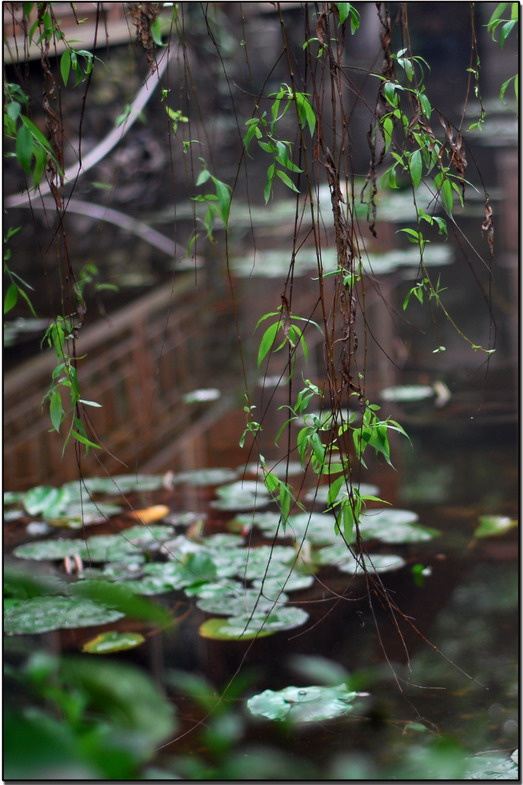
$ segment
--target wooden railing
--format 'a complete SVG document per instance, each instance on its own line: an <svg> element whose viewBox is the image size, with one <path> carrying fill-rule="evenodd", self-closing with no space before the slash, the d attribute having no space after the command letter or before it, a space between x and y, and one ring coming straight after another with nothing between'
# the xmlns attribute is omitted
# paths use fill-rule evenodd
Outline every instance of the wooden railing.
<svg viewBox="0 0 523 785"><path fill-rule="evenodd" d="M132 471L154 463L154 454L164 450L184 431L198 413L196 408L183 403L183 393L205 384L206 352L204 337L208 327L203 316L201 282L196 288L192 272L179 277L174 285L162 286L98 324L82 328L76 343L77 357L87 356L77 362L82 397L100 403L102 408L88 408L95 436L104 447L85 456L82 448L81 465L83 473L99 474ZM22 490L40 483L59 484L78 476L77 445L70 443L62 456L64 435L51 431L47 406L41 407L42 398L48 389L56 359L52 351L46 351L6 375L4 386L4 489Z"/></svg>

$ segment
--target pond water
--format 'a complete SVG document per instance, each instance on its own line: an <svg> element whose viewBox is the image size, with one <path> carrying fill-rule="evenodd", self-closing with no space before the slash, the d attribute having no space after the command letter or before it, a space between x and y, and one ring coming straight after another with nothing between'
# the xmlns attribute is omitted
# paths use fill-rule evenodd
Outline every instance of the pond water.
<svg viewBox="0 0 523 785"><path fill-rule="evenodd" d="M495 295L487 305L478 294L491 283L484 267L458 243L433 244L425 262L450 288L445 301L464 331L480 344L489 345L495 321L498 351L489 359L467 346L444 319L434 323L425 309L412 307L402 316L402 300L417 278L417 262L406 245L396 251L396 224L405 206L400 193L383 208L380 238L366 260L366 317L357 317L360 336L367 330L366 395L406 428L410 439L392 435L392 467L375 457L355 480L385 502L370 501L361 527L366 569L336 546L334 522L312 472L296 468L297 450L288 455L286 434L275 448L273 437L284 421L289 387L280 383L287 369L277 354L263 373L255 372L260 331L253 333L257 319L278 307L290 255L281 249L293 232L294 207L283 201L273 210L240 211L231 238L235 308L228 299L228 275L209 251L201 286L212 295L207 333L208 372L195 399L210 411L222 393L229 401L216 416L196 420L154 467L160 478L150 486L129 467L130 478L91 488L98 505L90 505L87 487L80 502L75 484L60 496L48 490L8 502L5 540L8 568L21 566L36 579L61 581L45 598L46 604L20 621L21 595L15 592L7 606L6 662L15 670L32 651L74 655L101 632L114 631L144 635L135 648L103 658L140 667L177 708L177 729L153 739L157 753L148 778L228 779L408 779L497 778L505 759L507 779L517 778L508 761L518 740L518 539L514 522L518 515L518 482L514 263L510 238L500 241L509 263L497 267ZM310 686L338 687L344 681L358 696L339 699L343 710L332 716L333 699L315 722L272 722L249 711L247 698L295 685L299 692L275 697L277 706L307 708ZM281 472L311 517L294 507L287 531L278 527L277 507L253 470L260 454ZM177 623L146 619L125 618L123 598L95 593L90 579L117 586L122 582L169 611ZM294 313L313 318L317 288L311 251L305 246L297 256ZM238 445L246 420L242 403L245 381L263 427L255 452ZM304 378L323 385L322 345L311 336L309 363L297 366L292 396ZM237 684L235 700L218 703L195 699L194 676L203 677L216 695ZM86 602L104 602L119 606L106 625L86 615ZM467 236L478 242L480 219L476 213L462 219ZM17 681L7 681L7 696L15 706L27 700ZM109 521L95 522L101 503L117 504L119 509L104 508ZM255 255L248 235L251 220L257 222ZM327 248L324 259L326 269L333 259ZM235 337L241 332L243 359ZM107 534L114 539L83 541ZM291 425L291 447L298 430Z"/></svg>

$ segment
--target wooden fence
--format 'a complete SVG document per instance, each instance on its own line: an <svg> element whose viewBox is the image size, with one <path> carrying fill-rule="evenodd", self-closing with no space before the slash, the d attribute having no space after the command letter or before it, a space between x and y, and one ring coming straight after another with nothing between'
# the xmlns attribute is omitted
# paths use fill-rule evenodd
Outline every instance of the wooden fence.
<svg viewBox="0 0 523 785"><path fill-rule="evenodd" d="M194 274L188 273L177 279L176 284L161 287L121 310L114 316L80 331L76 346L77 356L88 355L77 363L82 397L100 403L102 408L88 408L95 434L106 449L92 451L86 457L82 448L81 465L85 474L122 473L152 467L156 454L167 449L198 415L198 407L184 403L182 394L205 384L206 354L205 333L210 327L205 322L206 307L202 307L202 289L194 285ZM40 483L59 484L79 476L74 442L62 454L64 435L50 430L48 407L40 404L48 388L57 359L49 349L6 375L4 385L4 489L22 490Z"/></svg>

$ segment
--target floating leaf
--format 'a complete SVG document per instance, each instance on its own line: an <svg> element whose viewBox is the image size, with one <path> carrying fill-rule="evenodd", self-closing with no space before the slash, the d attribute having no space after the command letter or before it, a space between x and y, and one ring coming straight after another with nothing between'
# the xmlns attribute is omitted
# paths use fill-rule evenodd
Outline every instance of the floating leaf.
<svg viewBox="0 0 523 785"><path fill-rule="evenodd" d="M266 468L272 474L281 479L283 479L287 476L295 476L303 473L304 469L301 463L297 461L289 461L283 460L278 462L271 467L268 464ZM243 474L243 473L263 477L265 473L258 463L249 463L245 466L238 467L238 473Z"/></svg>
<svg viewBox="0 0 523 785"><path fill-rule="evenodd" d="M485 515L478 518L480 523L474 532L474 537L479 538L502 535L511 529L518 526L518 521L507 516L495 515Z"/></svg>
<svg viewBox="0 0 523 785"><path fill-rule="evenodd" d="M272 576L266 579L254 579L252 586L263 592L264 597L274 599L278 599L283 591L287 592L303 590L310 587L314 582L314 576L310 574L304 574L294 571L281 576Z"/></svg>
<svg viewBox="0 0 523 785"><path fill-rule="evenodd" d="M389 508L383 508L368 511L362 514L360 521L360 533L364 539L376 539L389 544L395 544L430 541L440 533L435 529L416 525L419 516L412 511Z"/></svg>
<svg viewBox="0 0 523 785"><path fill-rule="evenodd" d="M206 388L194 390L183 395L184 402L189 404L193 403L213 401L219 399L221 396L221 391L216 388Z"/></svg>
<svg viewBox="0 0 523 785"><path fill-rule="evenodd" d="M19 492L5 491L3 494L3 502L4 506L8 506L17 503L23 499L23 493Z"/></svg>
<svg viewBox="0 0 523 785"><path fill-rule="evenodd" d="M118 475L111 477L94 477L77 480L68 483L62 486L63 489L67 489L72 498L81 497L89 493L101 493L113 495L124 494L134 491L141 492L156 490L163 487L164 475L151 475L129 474L127 475Z"/></svg>
<svg viewBox="0 0 523 785"><path fill-rule="evenodd" d="M8 635L39 633L57 629L75 628L101 625L121 619L125 615L117 610L109 608L87 599L71 597L34 597L26 600L12 600L4 613L4 632Z"/></svg>
<svg viewBox="0 0 523 785"><path fill-rule="evenodd" d="M283 604L287 601L288 596L280 592L277 600L273 600L262 595L258 589L247 589L243 588L239 590L233 589L218 595L204 597L200 596L196 603L197 607L206 612L219 615L236 617L245 615L254 612L258 614L270 611L274 608L275 604Z"/></svg>
<svg viewBox="0 0 523 785"><path fill-rule="evenodd" d="M322 721L347 714L354 709L354 700L359 697L360 693L350 691L344 683L333 687L318 686L300 687L289 686L279 691L267 690L250 698L247 702L248 709L254 715L277 721L305 722Z"/></svg>
<svg viewBox="0 0 523 785"><path fill-rule="evenodd" d="M243 628L238 632L237 628L230 626L228 621L233 621L233 618L228 619L218 618L210 618L199 626L199 633L202 637L215 640L249 640L257 638L266 637L274 633L269 630L260 631L259 629L251 630L244 630Z"/></svg>
<svg viewBox="0 0 523 785"><path fill-rule="evenodd" d="M65 506L69 498L68 490L63 488L59 489L51 486L38 486L27 491L23 496L23 503L26 510L30 515L36 515L41 514L45 517L49 518L64 512Z"/></svg>
<svg viewBox="0 0 523 785"><path fill-rule="evenodd" d="M252 615L248 613L226 619L211 618L202 624L199 629L199 633L204 637L219 640L246 640L273 634L277 632L301 626L308 618L308 613L297 607L283 607L271 611L267 614L256 612Z"/></svg>
<svg viewBox="0 0 523 785"><path fill-rule="evenodd" d="M330 486L328 485L322 485L311 489L305 494L304 498L306 502L314 503L323 505L327 504L327 499ZM358 484L354 483L353 487L357 489L361 495L379 495L379 488L375 485L367 483L360 483Z"/></svg>
<svg viewBox="0 0 523 785"><path fill-rule="evenodd" d="M115 561L135 556L140 553L140 548L155 545L161 540L171 536L173 528L166 526L154 526L150 527L134 526L116 535L95 535L86 540L80 539L66 539L60 538L17 546L13 551L14 555L20 558L43 560L54 560L77 554L85 561Z"/></svg>
<svg viewBox="0 0 523 785"><path fill-rule="evenodd" d="M164 505L154 505L144 509L134 510L128 514L129 516L137 519L143 524L148 524L163 519L168 515L170 511L168 507Z"/></svg>
<svg viewBox="0 0 523 785"><path fill-rule="evenodd" d="M84 644L81 651L92 654L106 654L135 648L145 642L145 638L141 634L129 632L108 631L97 636Z"/></svg>
<svg viewBox="0 0 523 785"><path fill-rule="evenodd" d="M339 570L352 574L363 574L364 570L362 564L364 564L367 571L379 573L393 571L402 568L406 563L402 557L392 554L365 554L365 556L360 555L356 557L349 551L345 543L337 543L337 544L323 548L319 551L318 560L320 564L329 565L335 565Z"/></svg>
<svg viewBox="0 0 523 785"><path fill-rule="evenodd" d="M187 471L175 475L172 483L184 483L201 486L212 485L217 485L234 480L237 476L237 472L228 468L211 468Z"/></svg>
<svg viewBox="0 0 523 785"><path fill-rule="evenodd" d="M434 397L435 393L434 388L428 385L404 385L400 386L386 388L381 391L381 397L383 400L399 402L411 402L423 400Z"/></svg>
<svg viewBox="0 0 523 785"><path fill-rule="evenodd" d="M517 750L510 757L500 754L481 754L466 759L471 768L465 773L464 778L468 780L512 780L517 781L519 777L518 756Z"/></svg>
<svg viewBox="0 0 523 785"><path fill-rule="evenodd" d="M164 624L170 621L170 614L163 608L142 597L136 596L133 583L123 584L96 579L78 581L70 585L68 593L75 597L86 598L104 606L116 609L125 615L137 619L154 622L158 624Z"/></svg>
<svg viewBox="0 0 523 785"><path fill-rule="evenodd" d="M211 502L210 506L216 509L225 510L243 510L259 508L267 505L272 501L264 484L260 482L247 480L235 482L215 489L220 499Z"/></svg>

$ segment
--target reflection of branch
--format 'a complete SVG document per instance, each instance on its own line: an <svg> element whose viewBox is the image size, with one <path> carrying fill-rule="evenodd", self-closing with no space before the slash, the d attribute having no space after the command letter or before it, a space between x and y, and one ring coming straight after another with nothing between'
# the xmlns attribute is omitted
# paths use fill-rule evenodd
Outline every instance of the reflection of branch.
<svg viewBox="0 0 523 785"><path fill-rule="evenodd" d="M171 257L183 255L184 251L172 240L154 229L144 222L114 209L84 201L70 198L66 203L66 211L90 217L110 223L138 236L151 245L157 248ZM55 206L54 200L45 198L30 204L21 204L22 208L32 206L33 209L52 210Z"/></svg>
<svg viewBox="0 0 523 785"><path fill-rule="evenodd" d="M159 63L157 71L153 74L149 74L142 87L130 107L129 114L121 127L116 127L94 148L84 157L80 164L75 164L67 169L64 174L64 185L74 181L104 158L118 143L132 126L140 114L153 93L163 74L168 64L168 58L166 53ZM7 209L19 206L30 200L31 196L28 191L5 198L4 205ZM44 196L51 192L49 184L45 183L38 190L39 196Z"/></svg>

